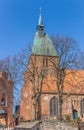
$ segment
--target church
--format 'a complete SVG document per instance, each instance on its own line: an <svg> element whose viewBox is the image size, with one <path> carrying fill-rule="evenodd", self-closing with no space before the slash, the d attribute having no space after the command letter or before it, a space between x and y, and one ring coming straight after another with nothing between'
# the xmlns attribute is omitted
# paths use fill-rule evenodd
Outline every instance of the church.
<svg viewBox="0 0 84 130"><path fill-rule="evenodd" d="M21 120L25 121L29 121L35 118L37 120L52 120L57 119L58 111L58 98L57 93L58 95L57 84L56 73L54 70L54 66L51 60L53 60L55 64L55 66L58 66L59 62L59 56L49 36L44 32L44 28L41 12L40 14L37 29L36 33L35 34L33 45L31 50L31 54L28 63L28 68L25 72L24 77L24 86L22 87L21 96L20 112L20 116ZM67 114L69 116L71 120L75 119L79 119L83 121L84 121L84 71L80 70L65 70L66 75L67 74L64 80L64 87L62 95L62 116L64 120Z"/></svg>

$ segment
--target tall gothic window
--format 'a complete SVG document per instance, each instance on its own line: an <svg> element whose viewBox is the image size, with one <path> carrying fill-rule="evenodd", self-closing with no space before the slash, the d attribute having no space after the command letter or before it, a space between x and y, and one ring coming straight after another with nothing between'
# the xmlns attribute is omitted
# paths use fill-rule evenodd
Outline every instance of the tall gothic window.
<svg viewBox="0 0 84 130"><path fill-rule="evenodd" d="M57 103L57 99L58 98L54 97L50 100L50 115L52 116L56 116L57 114L58 104Z"/></svg>
<svg viewBox="0 0 84 130"><path fill-rule="evenodd" d="M82 117L84 113L84 99L82 99L80 104L81 112Z"/></svg>

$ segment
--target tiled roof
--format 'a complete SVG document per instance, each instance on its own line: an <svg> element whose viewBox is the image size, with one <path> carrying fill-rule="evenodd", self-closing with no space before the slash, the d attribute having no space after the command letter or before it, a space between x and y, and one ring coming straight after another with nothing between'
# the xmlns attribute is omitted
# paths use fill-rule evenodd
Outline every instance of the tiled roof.
<svg viewBox="0 0 84 130"><path fill-rule="evenodd" d="M69 93L83 94L84 94L84 70L66 70L66 74L64 82L64 92Z"/></svg>
<svg viewBox="0 0 84 130"><path fill-rule="evenodd" d="M84 96L84 70L65 70L65 75L66 75L64 79L64 82L63 87L64 85L63 89L63 93L67 93L78 94L83 94ZM57 92L57 81L54 75L48 74L50 75L47 75L44 79L42 88L42 92L45 93L45 92L49 93L53 93ZM47 83L46 81L47 79Z"/></svg>

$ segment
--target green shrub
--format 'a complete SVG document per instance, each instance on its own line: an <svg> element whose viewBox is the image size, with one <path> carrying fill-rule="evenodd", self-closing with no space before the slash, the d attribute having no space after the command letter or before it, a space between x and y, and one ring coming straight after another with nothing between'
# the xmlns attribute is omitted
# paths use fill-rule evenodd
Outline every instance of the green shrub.
<svg viewBox="0 0 84 130"><path fill-rule="evenodd" d="M71 118L70 115L65 115L65 120L70 121Z"/></svg>
<svg viewBox="0 0 84 130"><path fill-rule="evenodd" d="M76 122L80 122L82 120L78 117L79 118L73 120Z"/></svg>

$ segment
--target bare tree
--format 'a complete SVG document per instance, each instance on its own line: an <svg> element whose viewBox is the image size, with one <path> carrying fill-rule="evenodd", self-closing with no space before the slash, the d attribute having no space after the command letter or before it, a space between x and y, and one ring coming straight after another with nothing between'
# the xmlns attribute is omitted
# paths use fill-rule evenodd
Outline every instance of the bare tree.
<svg viewBox="0 0 84 130"><path fill-rule="evenodd" d="M5 58L1 60L0 61L0 71L3 71L8 73L8 79L13 81L13 87L14 101L14 105L16 105L20 103L20 99L21 93L20 95L21 91L21 87L23 86L24 80L24 72L26 71L28 63L28 59L30 54L30 48L26 45L19 53L13 56L12 57L8 56Z"/></svg>
<svg viewBox="0 0 84 130"><path fill-rule="evenodd" d="M21 50L18 56L19 58L18 62L20 67L22 71L22 75L24 78L24 84L27 82L31 82L32 86L32 90L33 94L32 96L33 106L33 115L32 120L35 120L36 118L36 109L37 103L40 97L42 90L42 85L44 78L47 74L47 72L48 72L46 68L43 67L43 57L38 58L36 55L32 55L31 52L31 46L30 48L27 44L24 49ZM27 76L27 78L25 78L25 73Z"/></svg>
<svg viewBox="0 0 84 130"><path fill-rule="evenodd" d="M52 36L51 37L51 38L56 49L58 54L59 60L58 66L56 61L54 61L54 59L50 57L50 59L48 56L48 60L53 63L55 75L57 83L57 87L58 103L58 118L61 119L62 119L62 98L64 86L64 80L66 76L65 70L68 69L78 69L79 67L78 61L80 54L80 50L76 41L69 37ZM42 84L43 80L46 75L46 73L47 73L45 69L42 65L42 61L41 62L40 60L41 64L39 68L38 67L36 63L36 57L35 55L33 59L31 54L30 58L28 63L28 58L30 54L31 50L28 46L23 50L22 51L21 55L20 53L20 58L19 63L21 64L22 68L26 68L22 70L26 70L26 72L28 75L28 77L25 82L30 81L32 84L33 95L32 97L34 110L33 115L33 120L37 119L36 118L36 106L38 98L41 92ZM42 60L42 56L41 59ZM37 80L37 84L36 82Z"/></svg>
<svg viewBox="0 0 84 130"><path fill-rule="evenodd" d="M3 71L8 73L8 79L13 81L13 85L14 95L15 103L17 99L17 96L19 99L21 98L19 98L20 96L19 94L19 97L18 96L18 92L20 91L20 83L22 79L22 74L21 69L19 63L18 65L19 60L17 55L16 55L12 57L9 57L9 56L2 60L0 60L0 71Z"/></svg>
<svg viewBox="0 0 84 130"><path fill-rule="evenodd" d="M40 58L39 59L37 63L37 58L38 60L37 56L33 55L35 56L31 55L30 58L29 62L28 63L28 70L27 68L26 73L28 77L29 78L25 78L25 82L29 82L27 81L31 82L32 86L32 90L33 94L32 92L33 107L33 115L32 120L36 120L36 110L37 102L39 99L41 95L42 89L42 85L44 78L47 74L47 69L44 68L42 64L42 57ZM39 67L38 65L39 63Z"/></svg>
<svg viewBox="0 0 84 130"><path fill-rule="evenodd" d="M80 54L80 56L78 60L78 63L79 67L78 65L79 69L80 69L84 70L84 51L81 51Z"/></svg>
<svg viewBox="0 0 84 130"><path fill-rule="evenodd" d="M53 36L55 35L51 36L52 42L53 40L53 45L54 45L57 51L59 57L59 61L58 66L54 63L56 62L50 58L48 59L53 63L54 67L54 70L56 74L57 88L58 104L58 119L60 119L61 121L62 117L62 98L64 86L64 80L66 76L66 74L65 70L68 69L76 69L74 70L78 69L79 65L78 63L78 59L80 55L80 50L76 41L71 38L66 36L67 37Z"/></svg>

